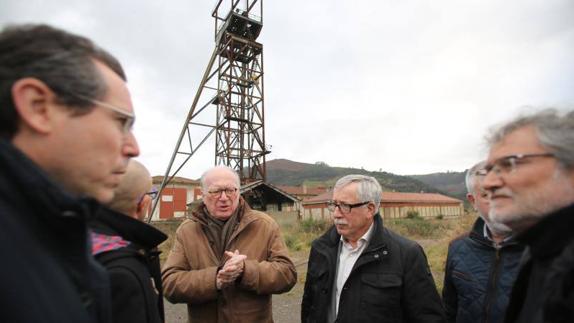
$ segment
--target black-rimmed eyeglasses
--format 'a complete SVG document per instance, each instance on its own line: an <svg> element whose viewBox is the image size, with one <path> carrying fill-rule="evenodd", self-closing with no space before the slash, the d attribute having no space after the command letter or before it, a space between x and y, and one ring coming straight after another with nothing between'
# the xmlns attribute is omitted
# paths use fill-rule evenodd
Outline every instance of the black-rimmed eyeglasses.
<svg viewBox="0 0 574 323"><path fill-rule="evenodd" d="M346 214L350 213L353 208L361 207L370 203L370 201L361 202L353 204L349 204L342 202L329 201L328 203L327 201L327 207L330 212L335 212L336 208L339 208L340 212L344 214Z"/></svg>

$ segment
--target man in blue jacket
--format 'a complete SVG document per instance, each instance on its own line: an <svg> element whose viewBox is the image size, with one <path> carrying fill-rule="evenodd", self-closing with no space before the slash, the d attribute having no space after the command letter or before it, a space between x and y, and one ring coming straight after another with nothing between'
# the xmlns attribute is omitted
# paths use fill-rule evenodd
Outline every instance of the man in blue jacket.
<svg viewBox="0 0 574 323"><path fill-rule="evenodd" d="M489 207L487 193L481 188L481 180L484 176L484 162L480 162L469 169L466 175L467 198L477 212L479 216L470 232L452 241L449 247L446 265L443 292L443 300L449 322L466 323L477 322L503 322L510 295L511 289L518 271L520 258L524 248L512 238L512 231L505 225L493 223L488 218Z"/></svg>
<svg viewBox="0 0 574 323"><path fill-rule="evenodd" d="M134 114L123 68L115 58L86 38L46 25L23 25L5 28L0 34L0 260L0 322L110 322L109 285L104 269L91 257L86 222L96 214L100 204L110 201L130 158L139 154L139 148L131 130Z"/></svg>

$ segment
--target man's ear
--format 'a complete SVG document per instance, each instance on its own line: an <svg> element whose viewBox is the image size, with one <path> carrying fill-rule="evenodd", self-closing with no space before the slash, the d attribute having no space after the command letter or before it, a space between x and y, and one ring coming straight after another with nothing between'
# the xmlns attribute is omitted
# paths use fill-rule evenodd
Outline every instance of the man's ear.
<svg viewBox="0 0 574 323"><path fill-rule="evenodd" d="M35 78L24 78L15 82L11 89L12 96L15 108L19 118L20 126L26 127L43 134L51 132L54 126L52 122L54 115L53 103L56 97L53 91L43 82Z"/></svg>
<svg viewBox="0 0 574 323"><path fill-rule="evenodd" d="M371 203L368 204L367 207L369 211L373 216L377 214L379 210L379 209L375 204L371 202Z"/></svg>
<svg viewBox="0 0 574 323"><path fill-rule="evenodd" d="M467 193L466 197L467 199L473 207L475 209L473 210L477 210L475 202L476 202L474 195L470 193Z"/></svg>
<svg viewBox="0 0 574 323"><path fill-rule="evenodd" d="M142 199L140 203L137 205L136 214L136 218L139 220L144 220L148 212L152 200L150 196L146 194Z"/></svg>

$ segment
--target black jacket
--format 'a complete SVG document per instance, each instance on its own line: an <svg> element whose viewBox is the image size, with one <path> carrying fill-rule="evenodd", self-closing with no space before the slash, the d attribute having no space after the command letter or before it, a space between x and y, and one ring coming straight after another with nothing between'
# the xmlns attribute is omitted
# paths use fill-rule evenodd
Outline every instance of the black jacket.
<svg viewBox="0 0 574 323"><path fill-rule="evenodd" d="M574 204L553 213L544 218L536 225L516 238L528 246L523 260L523 264L520 270L512 292L506 318L506 322L550 323L555 322L574 322Z"/></svg>
<svg viewBox="0 0 574 323"><path fill-rule="evenodd" d="M90 226L93 232L107 236L119 236L123 238L127 246L95 253L95 257L107 270L110 276L112 299L112 314L114 322L160 323L164 321L163 299L162 292L158 245L168 238L164 233L145 223L108 209L102 209L96 221L91 222Z"/></svg>
<svg viewBox="0 0 574 323"><path fill-rule="evenodd" d="M109 322L111 318L109 299L109 284L105 271L91 256L86 223L99 206L94 200L77 198L65 192L55 183L33 162L6 140L0 139L0 256L2 260L0 267L0 322Z"/></svg>
<svg viewBox="0 0 574 323"><path fill-rule="evenodd" d="M502 243L497 250L493 242L484 237L484 219L478 218L469 234L460 238L453 240L449 246L444 279L443 298L448 321L460 323L486 323L503 322L511 290L519 268L519 263L524 247L512 239Z"/></svg>
<svg viewBox="0 0 574 323"><path fill-rule="evenodd" d="M416 243L400 236L384 227L378 213L375 217L374 230L368 245L356 262L343 288L339 303L337 322L419 322L423 323L444 322L444 311L431 274L423 249ZM302 303L302 323L322 323L327 321L327 313L330 306L335 278L340 236L333 226L322 236L313 242L309 259L307 276Z"/></svg>

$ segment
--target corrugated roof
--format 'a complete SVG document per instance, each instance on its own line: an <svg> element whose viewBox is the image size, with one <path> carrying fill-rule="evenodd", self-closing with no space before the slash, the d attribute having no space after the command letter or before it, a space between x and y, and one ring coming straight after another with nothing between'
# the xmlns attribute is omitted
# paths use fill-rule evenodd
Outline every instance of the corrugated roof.
<svg viewBox="0 0 574 323"><path fill-rule="evenodd" d="M285 192L286 192L293 195L318 195L324 193L327 189L328 188L322 187L308 187L305 189L304 187L300 186L277 185L276 188L277 187Z"/></svg>
<svg viewBox="0 0 574 323"><path fill-rule="evenodd" d="M170 182L170 184L190 184L199 185L200 181L177 176L175 176ZM159 175L151 177L154 184L160 184L163 180L163 176Z"/></svg>
<svg viewBox="0 0 574 323"><path fill-rule="evenodd" d="M462 201L451 197L436 193L415 193L393 192L383 192L381 203L443 203L447 204L458 203L462 203ZM310 204L324 203L332 198L332 191L329 191L314 197L307 199L303 201L303 205Z"/></svg>
<svg viewBox="0 0 574 323"><path fill-rule="evenodd" d="M259 186L266 186L282 195L295 202L299 201L296 197L290 194L271 184L263 182L262 180L258 180L258 181L243 185L240 190L242 194L247 191L253 190L255 188Z"/></svg>

